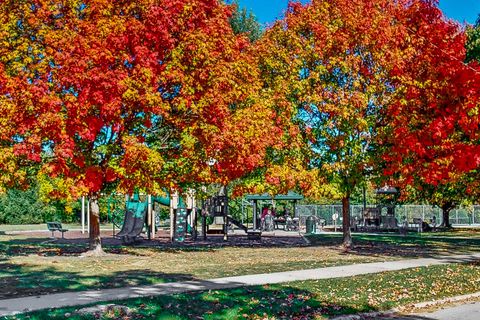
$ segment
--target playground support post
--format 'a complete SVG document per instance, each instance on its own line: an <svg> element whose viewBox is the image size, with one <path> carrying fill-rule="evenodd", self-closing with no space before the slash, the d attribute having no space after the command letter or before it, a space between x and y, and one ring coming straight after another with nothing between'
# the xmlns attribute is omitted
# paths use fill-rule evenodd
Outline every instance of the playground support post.
<svg viewBox="0 0 480 320"><path fill-rule="evenodd" d="M151 195L147 195L147 232L148 240L151 240L154 234L154 232L151 227L152 225L152 200Z"/></svg>
<svg viewBox="0 0 480 320"><path fill-rule="evenodd" d="M153 209L153 200L152 202L151 197L150 195L151 209L151 230L152 238L155 238L156 234L156 223L155 225L156 217L156 213Z"/></svg>
<svg viewBox="0 0 480 320"><path fill-rule="evenodd" d="M253 200L253 230L257 230L257 200Z"/></svg>
<svg viewBox="0 0 480 320"><path fill-rule="evenodd" d="M170 241L173 242L175 234L174 233L175 229L176 217L176 210L178 207L178 192L174 192L170 198Z"/></svg>
<svg viewBox="0 0 480 320"><path fill-rule="evenodd" d="M195 206L192 210L192 220L193 236L193 240L196 241L197 239L197 209Z"/></svg>
<svg viewBox="0 0 480 320"><path fill-rule="evenodd" d="M206 239L207 241L207 236L206 231L207 227L206 226L206 219L207 219L204 213L202 213L202 233L204 242Z"/></svg>
<svg viewBox="0 0 480 320"><path fill-rule="evenodd" d="M174 210L172 205L170 205L170 241L173 242L174 230Z"/></svg>
<svg viewBox="0 0 480 320"><path fill-rule="evenodd" d="M187 226L190 225L193 230L192 233L193 239L196 240L197 222L197 212L196 207L195 190L193 189L189 189L187 193L187 209L190 210L190 214L188 216L187 222ZM187 229L185 230L188 230L188 226Z"/></svg>
<svg viewBox="0 0 480 320"><path fill-rule="evenodd" d="M223 231L224 235L223 239L224 241L228 241L228 227L227 222L228 224L228 218L227 218L229 214L228 207L228 190L226 185L222 185L221 189L220 190L219 195L224 196L225 196L225 201L226 201L223 213Z"/></svg>

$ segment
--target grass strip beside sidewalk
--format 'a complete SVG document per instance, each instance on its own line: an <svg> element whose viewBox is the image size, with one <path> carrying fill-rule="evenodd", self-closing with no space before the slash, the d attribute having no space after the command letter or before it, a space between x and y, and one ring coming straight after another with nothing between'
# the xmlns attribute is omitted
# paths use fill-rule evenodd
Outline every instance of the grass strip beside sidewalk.
<svg viewBox="0 0 480 320"><path fill-rule="evenodd" d="M225 290L214 290L202 293L173 295L112 302L127 306L133 311L126 319L288 319L323 319L329 316L390 309L394 307L480 291L480 262L473 263L441 265L409 269L399 271L335 279L294 282L277 285L268 285ZM75 315L76 307L37 312L11 317L6 319L64 319L67 313L70 319L94 319L94 315ZM119 314L101 314L100 319L123 319Z"/></svg>

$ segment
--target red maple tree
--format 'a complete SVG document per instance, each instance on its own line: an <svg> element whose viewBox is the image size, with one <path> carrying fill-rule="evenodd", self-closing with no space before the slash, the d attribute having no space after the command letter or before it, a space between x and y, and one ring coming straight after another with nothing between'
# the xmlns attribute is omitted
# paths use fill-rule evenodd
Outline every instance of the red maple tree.
<svg viewBox="0 0 480 320"><path fill-rule="evenodd" d="M388 125L382 137L386 147L384 157L386 164L385 174L393 176L397 184L419 186L423 184L436 185L455 181L464 173L478 168L480 164L479 123L480 68L477 63L465 64L465 33L461 26L445 17L439 8L437 1L418 1L409 1L403 9L397 11L397 18L402 24L403 36L398 48L401 53L390 73L391 83L395 90L395 97L384 113Z"/></svg>

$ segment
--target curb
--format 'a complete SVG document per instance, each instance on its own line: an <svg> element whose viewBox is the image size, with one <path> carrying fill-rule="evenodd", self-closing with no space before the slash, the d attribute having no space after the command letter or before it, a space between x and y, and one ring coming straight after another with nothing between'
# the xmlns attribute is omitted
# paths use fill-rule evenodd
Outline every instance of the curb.
<svg viewBox="0 0 480 320"><path fill-rule="evenodd" d="M349 315L343 315L332 318L329 319L334 320L353 320L374 319L380 317L392 317L402 312L404 308L408 306L408 307L416 309L421 309L435 306L440 305L447 303L451 303L458 302L475 298L480 298L480 291L470 294L462 295L436 300L427 301L414 304L401 306L385 311L377 311L373 312L361 313Z"/></svg>
<svg viewBox="0 0 480 320"><path fill-rule="evenodd" d="M344 315L332 318L329 319L334 320L364 320L365 318L370 319L375 319L381 316L393 316L395 312L391 311L387 311L383 312L379 311L378 312L374 312L362 313L350 315Z"/></svg>
<svg viewBox="0 0 480 320"><path fill-rule="evenodd" d="M446 298L424 302L423 302L410 305L407 306L415 308L417 309L421 309L430 307L447 303L451 303L458 302L475 298L480 298L480 291L470 294L462 295ZM403 308L401 306L396 308L392 309L392 311L397 312L401 312Z"/></svg>

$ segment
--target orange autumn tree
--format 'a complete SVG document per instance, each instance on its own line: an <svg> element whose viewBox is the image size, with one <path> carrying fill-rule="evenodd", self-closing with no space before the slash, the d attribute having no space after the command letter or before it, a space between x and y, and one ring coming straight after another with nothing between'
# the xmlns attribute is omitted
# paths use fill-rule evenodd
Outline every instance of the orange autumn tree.
<svg viewBox="0 0 480 320"><path fill-rule="evenodd" d="M33 168L38 168L39 175L49 184L52 197L89 195L91 208L90 249L101 253L98 198L114 189L130 192L137 187L152 193L161 192L162 188L177 188L194 181L219 181L226 183L260 164L267 146L273 142L263 138L274 130L272 118L276 115L255 95L260 85L257 68L249 61L247 38L234 35L228 21L232 9L216 0L159 0L123 1L103 0L79 1L22 0L3 2L0 11L0 119L2 125L0 136L2 186L25 185ZM208 159L216 159L215 168L207 166Z"/></svg>
<svg viewBox="0 0 480 320"><path fill-rule="evenodd" d="M389 70L394 67L387 55L397 44L397 25L392 13L397 4L388 0L313 0L310 4L291 3L285 18L267 31L262 43L260 63L265 86L273 92L278 101L277 105L284 105L292 108L293 120L303 132L304 142L310 147L309 166L319 171L321 176L313 184L327 183L336 189L342 200L343 208L343 245L348 248L352 246L350 231L350 196L355 189L365 183L375 167L377 129L382 123L379 110L388 103L392 92L388 77Z"/></svg>

